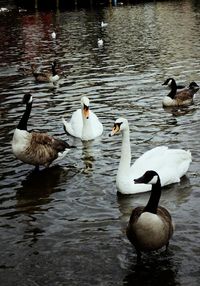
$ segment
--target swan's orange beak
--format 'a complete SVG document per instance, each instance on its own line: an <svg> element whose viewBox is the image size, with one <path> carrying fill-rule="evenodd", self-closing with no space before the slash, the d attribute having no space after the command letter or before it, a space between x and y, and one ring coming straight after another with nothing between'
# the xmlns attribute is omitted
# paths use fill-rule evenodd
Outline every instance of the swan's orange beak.
<svg viewBox="0 0 200 286"><path fill-rule="evenodd" d="M84 104L83 113L84 117L87 119L89 119L89 107L85 105Z"/></svg>
<svg viewBox="0 0 200 286"><path fill-rule="evenodd" d="M120 129L120 124L116 123L115 123L113 128L112 129L112 130L109 136L112 136L118 133L119 133Z"/></svg>

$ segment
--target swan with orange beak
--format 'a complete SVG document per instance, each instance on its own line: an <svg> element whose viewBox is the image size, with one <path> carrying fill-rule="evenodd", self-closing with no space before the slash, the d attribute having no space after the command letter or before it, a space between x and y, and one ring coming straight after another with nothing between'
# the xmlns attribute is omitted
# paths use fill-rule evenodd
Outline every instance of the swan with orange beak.
<svg viewBox="0 0 200 286"><path fill-rule="evenodd" d="M67 122L63 117L62 119L63 125L65 132L71 135L71 136L79 138L84 141L92 140L101 135L103 131L103 126L94 112L90 110L90 105L89 98L85 96L84 95L81 99L81 109L76 110L72 115L72 116L69 122Z"/></svg>

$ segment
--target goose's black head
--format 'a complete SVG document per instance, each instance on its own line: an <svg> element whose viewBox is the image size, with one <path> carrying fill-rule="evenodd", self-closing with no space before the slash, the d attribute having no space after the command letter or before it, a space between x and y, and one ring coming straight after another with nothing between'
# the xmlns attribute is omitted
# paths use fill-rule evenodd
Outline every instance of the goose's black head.
<svg viewBox="0 0 200 286"><path fill-rule="evenodd" d="M140 177L134 180L134 182L138 184L140 183L149 184L147 183L154 185L152 184L156 184L161 181L160 180L158 173L152 170L148 170L150 171L146 171L143 176Z"/></svg>
<svg viewBox="0 0 200 286"><path fill-rule="evenodd" d="M146 171L144 175L139 178L134 180L135 183L141 183L148 184L148 183L152 185L152 188L150 197L148 202L146 206L144 207L143 212L150 212L156 214L157 212L158 205L161 194L161 186L160 179L158 173L152 170L148 170L150 171Z"/></svg>
<svg viewBox="0 0 200 286"><path fill-rule="evenodd" d="M176 87L176 82L174 78L169 78L161 85L168 85L170 87Z"/></svg>
<svg viewBox="0 0 200 286"><path fill-rule="evenodd" d="M57 63L55 59L52 63L52 67L53 65L55 68Z"/></svg>
<svg viewBox="0 0 200 286"><path fill-rule="evenodd" d="M189 85L189 88L194 90L197 91L199 90L199 85L197 83L193 81L193 83L192 81Z"/></svg>
<svg viewBox="0 0 200 286"><path fill-rule="evenodd" d="M22 102L24 104L28 104L32 102L32 95L29 93L28 93L24 94L24 96Z"/></svg>

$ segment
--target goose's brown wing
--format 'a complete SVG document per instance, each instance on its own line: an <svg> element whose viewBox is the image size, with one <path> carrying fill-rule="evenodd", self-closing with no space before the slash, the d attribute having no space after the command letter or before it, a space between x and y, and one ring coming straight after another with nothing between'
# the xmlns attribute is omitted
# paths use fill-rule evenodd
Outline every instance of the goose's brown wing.
<svg viewBox="0 0 200 286"><path fill-rule="evenodd" d="M193 94L187 89L176 93L175 97L173 98L175 99L183 102L184 101L189 100L193 98Z"/></svg>
<svg viewBox="0 0 200 286"><path fill-rule="evenodd" d="M32 132L32 142L35 144L41 145L45 146L49 148L50 147L58 151L63 151L67 148L70 148L67 142L63 141L64 140L54 138L54 137L49 135L46 133Z"/></svg>
<svg viewBox="0 0 200 286"><path fill-rule="evenodd" d="M159 217L162 218L163 222L167 224L169 228L169 240L172 235L174 230L174 225L173 225L171 216L167 209L161 206L159 206L157 210L157 215L161 216Z"/></svg>
<svg viewBox="0 0 200 286"><path fill-rule="evenodd" d="M26 153L28 157L30 162L34 165L40 165L49 166L53 160L54 161L58 156L58 152L64 151L65 149L69 147L69 145L65 142L61 140L55 138L45 133L32 132L31 135L30 140Z"/></svg>
<svg viewBox="0 0 200 286"><path fill-rule="evenodd" d="M129 222L126 229L126 234L129 240L133 245L137 246L137 239L135 235L134 234L133 225L135 225L135 224L142 213L144 208L143 206L141 207L137 207L134 209L132 211Z"/></svg>

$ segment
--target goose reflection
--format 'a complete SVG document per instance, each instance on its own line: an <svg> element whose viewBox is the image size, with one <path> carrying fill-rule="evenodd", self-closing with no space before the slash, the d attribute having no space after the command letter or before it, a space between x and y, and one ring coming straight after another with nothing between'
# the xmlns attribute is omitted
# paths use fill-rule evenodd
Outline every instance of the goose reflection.
<svg viewBox="0 0 200 286"><path fill-rule="evenodd" d="M49 168L44 169L40 171L31 171L23 182L21 187L17 189L16 196L16 213L21 216L23 216L23 230L24 232L21 241L18 243L25 243L31 246L37 242L41 237L45 235L45 230L40 226L45 224L46 215L45 217L44 213L48 212L50 206L51 208L50 204L53 199L51 196L52 193L57 192L63 191L62 187L59 187L75 175L73 169L66 169L56 165ZM44 214L43 219L44 223L41 224L37 216ZM38 254L37 251L33 254Z"/></svg>
<svg viewBox="0 0 200 286"><path fill-rule="evenodd" d="M46 168L40 171L32 171L29 173L24 181L22 181L22 186L16 191L17 207L18 211L24 211L30 213L30 214L36 211L44 211L44 205L48 205L52 199L50 196L52 193L61 191L63 190L60 186L73 176L74 176L74 170L71 168L67 169L57 165L55 165L49 168Z"/></svg>
<svg viewBox="0 0 200 286"><path fill-rule="evenodd" d="M144 256L142 263L136 264L135 262L129 266L128 272L126 276L125 276L123 280L123 284L128 286L131 285L179 285L178 280L177 274L178 270L178 266L174 264L174 259L173 254L168 251L167 256L165 253L159 254L153 254L150 256Z"/></svg>
<svg viewBox="0 0 200 286"><path fill-rule="evenodd" d="M165 111L166 112L171 114L175 117L184 116L182 115L190 114L194 113L196 110L197 109L193 106L188 106L184 107L163 107L163 108Z"/></svg>

